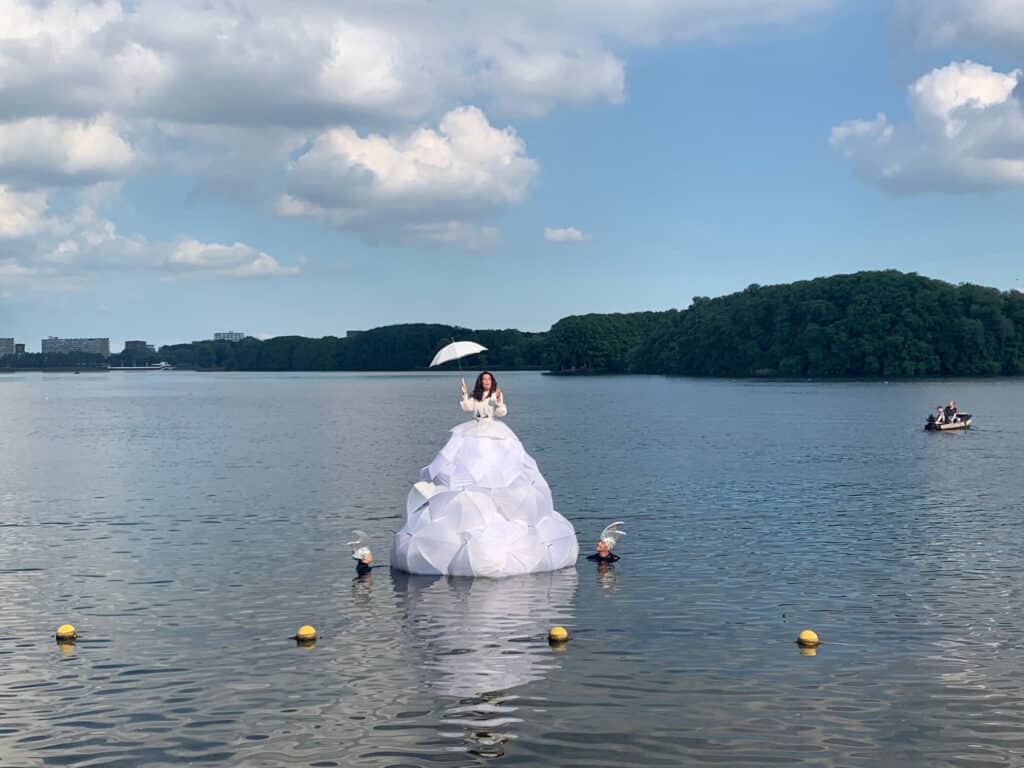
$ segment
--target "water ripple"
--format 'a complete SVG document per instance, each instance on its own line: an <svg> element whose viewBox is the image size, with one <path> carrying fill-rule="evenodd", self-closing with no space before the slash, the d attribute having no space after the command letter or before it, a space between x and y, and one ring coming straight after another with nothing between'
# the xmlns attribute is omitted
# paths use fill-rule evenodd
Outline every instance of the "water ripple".
<svg viewBox="0 0 1024 768"><path fill-rule="evenodd" d="M1024 631L1019 460L1024 441L1015 425L1024 382L990 381L885 385L702 381L638 378L571 380L505 373L511 423L540 464L561 511L576 523L584 551L613 518L628 521L619 563L496 582L392 575L385 567L356 580L344 543L353 527L369 531L380 562L401 519L405 491L453 423L450 376L176 374L154 377L12 377L0 402L0 606L0 766L157 766L187 763L250 766L475 766L496 762L532 766L675 766L679 765L938 766L1024 765ZM922 413L953 395L979 415L966 435L929 435L919 429ZM792 641L805 626L817 629L825 642L812 657ZM545 630L555 623L569 626L574 638L563 649L548 646ZM72 647L54 643L53 628L70 620L82 636ZM289 639L304 622L316 625L321 638L310 648Z"/></svg>

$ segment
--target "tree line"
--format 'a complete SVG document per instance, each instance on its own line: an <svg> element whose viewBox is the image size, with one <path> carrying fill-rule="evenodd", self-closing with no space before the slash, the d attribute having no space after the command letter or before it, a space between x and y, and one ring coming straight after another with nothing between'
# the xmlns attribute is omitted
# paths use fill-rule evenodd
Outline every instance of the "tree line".
<svg viewBox="0 0 1024 768"><path fill-rule="evenodd" d="M264 340L249 338L239 342L207 341L161 347L158 353L124 353L110 357L110 365L141 365L162 361L181 367L212 370L267 371L317 370L376 371L424 369L439 348L453 339L474 339L490 349L471 361L472 368L543 369L562 374L631 373L702 376L823 378L1016 375L1024 373L1024 294L968 284L955 285L896 270L833 276L775 286L750 285L746 290L714 299L697 296L686 310L569 316L558 321L544 334L514 330L475 330L436 324L391 325L343 337L311 338L288 336ZM62 367L99 364L95 356L66 356L20 355L17 367ZM0 359L0 367L10 366L10 360Z"/></svg>
<svg viewBox="0 0 1024 768"><path fill-rule="evenodd" d="M954 285L914 274L888 270L834 276L774 286L751 285L743 291L717 298L695 297L688 309L628 315L590 315L563 319L551 329L546 346L546 364L554 370L568 372L599 370L694 376L827 378L1018 375L1024 373L1024 294L968 284Z"/></svg>
<svg viewBox="0 0 1024 768"><path fill-rule="evenodd" d="M68 353L22 353L13 355L9 354L0 357L0 369L52 369L101 370L107 368L108 362L100 353L70 352Z"/></svg>
<svg viewBox="0 0 1024 768"><path fill-rule="evenodd" d="M472 365L502 369L541 369L544 334L523 332L518 330L474 330L438 324L405 324L382 327L343 337L328 336L318 339L295 336L285 336L262 340L249 337L239 342L219 341L202 341L161 347L158 353L123 353L111 357L111 365L141 365L162 361L184 368L248 371L394 371L425 369L440 347L454 339L472 339L488 347L488 351L475 357ZM456 367L455 362L443 367Z"/></svg>
<svg viewBox="0 0 1024 768"><path fill-rule="evenodd" d="M865 377L970 376L1017 375L1024 373L1024 294L967 284L957 286L913 274L885 271L842 275L769 287L751 285L745 291L716 299L696 298L686 312L670 313L668 325L637 348L631 362L634 371L707 376Z"/></svg>

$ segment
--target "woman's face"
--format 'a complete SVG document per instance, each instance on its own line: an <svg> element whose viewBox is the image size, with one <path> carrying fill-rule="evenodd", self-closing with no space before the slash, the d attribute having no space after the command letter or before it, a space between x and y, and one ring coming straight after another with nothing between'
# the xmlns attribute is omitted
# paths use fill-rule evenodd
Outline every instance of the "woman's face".
<svg viewBox="0 0 1024 768"><path fill-rule="evenodd" d="M609 551L607 544L602 540L598 540L596 547L596 551L602 556L606 556Z"/></svg>
<svg viewBox="0 0 1024 768"><path fill-rule="evenodd" d="M484 390L485 391L489 391L492 387L492 377L488 374L484 373L481 378L481 384Z"/></svg>

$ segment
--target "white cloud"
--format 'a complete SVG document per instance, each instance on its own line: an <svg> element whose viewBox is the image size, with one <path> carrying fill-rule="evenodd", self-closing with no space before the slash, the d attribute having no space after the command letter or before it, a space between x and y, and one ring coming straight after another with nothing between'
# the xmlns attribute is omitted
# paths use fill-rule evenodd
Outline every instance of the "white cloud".
<svg viewBox="0 0 1024 768"><path fill-rule="evenodd" d="M26 237L34 234L41 229L44 215L47 206L45 194L38 192L17 192L4 185L0 184L0 240Z"/></svg>
<svg viewBox="0 0 1024 768"><path fill-rule="evenodd" d="M588 239L583 232L574 227L556 228L544 227L544 238L549 241L556 242L580 242Z"/></svg>
<svg viewBox="0 0 1024 768"><path fill-rule="evenodd" d="M271 0L141 0L132 4L105 0L0 0L0 67L6 74L0 89L0 116L89 115L104 111L189 122L229 124L268 123L319 127L368 119L420 117L454 102L472 100L534 115L557 103L622 99L625 70L617 48L718 38L763 24L777 23L830 7L835 0L583 0L523 0L509 5L441 0L428 4L354 0L304 0L283 5Z"/></svg>
<svg viewBox="0 0 1024 768"><path fill-rule="evenodd" d="M578 104L597 101L623 102L625 89L625 70L623 62L610 52L597 50L581 51L541 50L524 50L521 46L500 42L486 49L486 66L480 80L486 91L492 92L495 108L500 113L536 116L543 115L559 103Z"/></svg>
<svg viewBox="0 0 1024 768"><path fill-rule="evenodd" d="M909 87L910 122L896 126L882 113L870 121L852 120L833 127L829 143L850 163L856 175L892 191L908 193L951 192L1024 184L1024 108L1020 96L1021 70L1003 73L970 61L952 63L920 78Z"/></svg>
<svg viewBox="0 0 1024 768"><path fill-rule="evenodd" d="M91 184L101 179L120 177L130 170L136 156L132 148L118 133L110 118L104 116L91 121L62 120L48 117L27 119L0 124L0 173L5 178L32 184Z"/></svg>
<svg viewBox="0 0 1024 768"><path fill-rule="evenodd" d="M951 44L993 46L1018 54L1024 52L1024 0L900 0L898 7L901 22L921 44L929 46L946 46Z"/></svg>
<svg viewBox="0 0 1024 768"><path fill-rule="evenodd" d="M1016 88L1020 73L1019 69L1007 74L995 72L992 68L969 61L953 63L919 78L910 88L911 105L919 115L941 121L947 137L952 138L961 130L964 122L956 117L966 110L982 110L1005 103Z"/></svg>
<svg viewBox="0 0 1024 768"><path fill-rule="evenodd" d="M402 137L360 136L350 128L334 129L317 137L310 150L292 164L287 177L287 194L280 200L278 210L282 215L304 215L320 218L340 227L353 229L372 239L393 239L479 246L492 237L480 223L490 215L522 200L539 165L526 155L525 143L510 129L495 129L477 107L461 107L444 115L437 130L422 128Z"/></svg>
<svg viewBox="0 0 1024 768"><path fill-rule="evenodd" d="M151 242L139 235L123 235L89 203L104 197L105 191L85 190L78 194L79 205L67 213L51 209L47 194L42 192L14 192L0 185L0 284L13 284L43 291L78 290L86 286L93 275L114 270L147 270L166 279L189 277L235 278L240 277L273 277L297 274L301 266L283 266L270 255L243 243L228 245L201 242L188 237L173 243Z"/></svg>
<svg viewBox="0 0 1024 768"><path fill-rule="evenodd" d="M540 116L560 105L622 102L626 94L626 55L637 48L725 38L830 8L837 0L526 0L514 3L384 0L300 0L285 4L267 0L0 0L0 179L16 192L50 195L54 187L89 187L100 181L122 182L141 169L197 178L198 191L263 201L277 197L282 170L287 169L287 187L277 206L282 213L317 217L368 237L485 248L499 237L488 218L521 201L539 168L513 131L493 129L481 110L500 116ZM106 260L132 262L153 248L139 238L118 236L105 218L74 223L74 215L39 214L37 197L0 202L1 231L36 238L32 257L70 266L103 253ZM239 261L219 268L228 272L284 274L258 255L232 252ZM445 115L436 129L411 130ZM451 108L472 102L482 108Z"/></svg>
<svg viewBox="0 0 1024 768"><path fill-rule="evenodd" d="M199 275L219 277L264 277L296 274L300 271L298 267L283 267L272 257L245 244L238 242L231 245L203 243L190 238L173 245L160 267L178 275Z"/></svg>

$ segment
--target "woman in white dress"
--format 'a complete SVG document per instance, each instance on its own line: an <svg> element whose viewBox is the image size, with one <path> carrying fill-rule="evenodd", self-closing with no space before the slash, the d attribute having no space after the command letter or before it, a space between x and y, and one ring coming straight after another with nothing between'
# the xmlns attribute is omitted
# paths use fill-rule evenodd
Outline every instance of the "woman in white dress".
<svg viewBox="0 0 1024 768"><path fill-rule="evenodd" d="M529 456L512 430L499 420L509 411L494 376L486 371L479 376L471 396L463 384L461 409L474 414L474 420L455 426L447 443L422 473L407 499L407 522L395 536L391 554L391 566L407 572L421 574L499 577L559 569L575 563L579 551L574 527L554 509L551 493L533 458Z"/></svg>
<svg viewBox="0 0 1024 768"><path fill-rule="evenodd" d="M461 406L463 411L473 412L476 419L490 419L507 416L507 409L503 401L503 394L498 387L492 373L485 371L478 376L472 396L469 397L464 380L461 386L462 395Z"/></svg>

